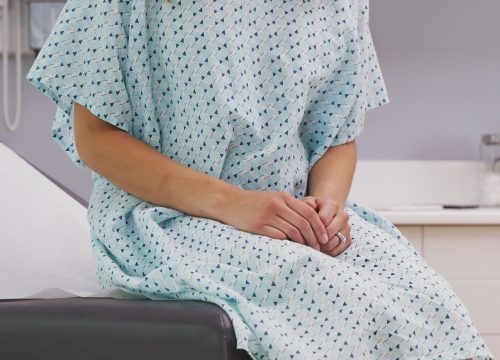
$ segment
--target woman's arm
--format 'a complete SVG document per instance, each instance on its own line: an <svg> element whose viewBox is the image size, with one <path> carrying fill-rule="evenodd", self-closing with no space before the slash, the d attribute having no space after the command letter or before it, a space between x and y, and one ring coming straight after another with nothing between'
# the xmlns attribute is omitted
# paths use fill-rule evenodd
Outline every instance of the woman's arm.
<svg viewBox="0 0 500 360"><path fill-rule="evenodd" d="M186 213L222 221L224 211L227 207L227 203L240 189L233 185L203 172L197 171L171 159L135 137L92 114L86 107L74 102L74 120L75 146L80 157L87 166L121 188L130 193L149 202L176 209Z"/></svg>
<svg viewBox="0 0 500 360"><path fill-rule="evenodd" d="M357 153L355 140L341 145L330 147L312 168L309 175L308 188L310 199L307 197L303 198L315 209L316 209L327 229L329 241L320 247L321 251L335 257L347 249L352 244L352 239L348 213L344 209L346 200L350 190L357 160ZM339 232L344 235L347 241L340 243L340 238L335 235Z"/></svg>
<svg viewBox="0 0 500 360"><path fill-rule="evenodd" d="M341 209L343 209L351 187L352 181L354 175L357 158L357 152L355 140L341 145L330 147L313 167L310 172L308 182L308 195L318 197L330 197L339 204Z"/></svg>
<svg viewBox="0 0 500 360"><path fill-rule="evenodd" d="M277 239L289 239L319 249L319 242L328 240L326 229L319 216L312 208L300 200L285 192L250 191L242 189L218 178L186 166L164 155L130 134L95 116L85 107L75 102L74 109L74 122L75 144L79 157L90 168L131 194L152 203L178 210L191 215L214 219L248 232L264 235Z"/></svg>

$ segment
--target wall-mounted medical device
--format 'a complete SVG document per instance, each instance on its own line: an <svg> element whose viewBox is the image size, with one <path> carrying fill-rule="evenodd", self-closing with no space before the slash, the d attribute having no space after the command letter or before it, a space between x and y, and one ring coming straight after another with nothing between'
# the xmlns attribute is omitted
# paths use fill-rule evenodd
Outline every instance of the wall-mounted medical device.
<svg viewBox="0 0 500 360"><path fill-rule="evenodd" d="M29 47L37 54L42 47L49 36L65 4L64 2L58 1L28 1L28 9L29 27L28 31L29 43Z"/></svg>
<svg viewBox="0 0 500 360"><path fill-rule="evenodd" d="M3 37L2 61L3 69L3 116L6 127L11 131L15 131L19 127L21 116L21 103L22 57L23 44L22 39L23 19L23 11L27 4L28 16L28 46L34 51L36 56L49 36L56 21L65 4L65 0L0 0L0 7L3 23L3 29L2 33ZM9 89L9 65L8 58L10 49L9 44L11 37L11 32L14 32L13 43L15 51L16 69L16 110L13 123L10 119L9 104L10 106L9 96L12 92Z"/></svg>
<svg viewBox="0 0 500 360"><path fill-rule="evenodd" d="M0 0L3 24L3 50L2 54L3 76L3 115L5 124L9 130L14 131L19 126L21 115L21 64L22 66L21 57L22 46L21 33L21 1ZM9 80L8 62L10 33L11 29L11 13L17 14L17 18L14 22L15 26L14 30L16 35L15 39L16 71L16 85L17 89L16 110L15 120L12 124L9 119L9 100L8 96L10 92L8 88ZM11 4L13 5L11 9Z"/></svg>

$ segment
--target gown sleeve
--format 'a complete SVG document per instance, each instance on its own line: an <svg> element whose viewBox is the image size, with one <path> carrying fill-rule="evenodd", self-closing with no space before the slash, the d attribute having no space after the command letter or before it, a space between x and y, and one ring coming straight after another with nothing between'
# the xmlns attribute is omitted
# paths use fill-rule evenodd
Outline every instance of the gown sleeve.
<svg viewBox="0 0 500 360"><path fill-rule="evenodd" d="M329 90L321 92L321 96L311 107L312 111L308 116L303 137L309 153L309 172L329 147L340 145L353 140L362 132L364 125L366 112L390 102L374 45L368 21L369 15L369 0L359 0L356 14L351 15L357 20L351 21L353 25L347 26L342 38L339 42L343 43L343 52L339 63L332 73Z"/></svg>
<svg viewBox="0 0 500 360"><path fill-rule="evenodd" d="M334 146L342 144L351 141L361 133L364 125L366 112L370 110L381 106L389 102L387 91L374 45L373 40L368 22L368 1L360 1L360 10L358 30L358 36L359 66L357 69L359 76L354 75L353 77L357 82L355 89L357 89L356 98L349 113L333 140L329 145Z"/></svg>
<svg viewBox="0 0 500 360"><path fill-rule="evenodd" d="M132 111L126 81L126 71L128 36L128 30L126 2L118 0L69 0L63 8L52 31L38 55L28 73L26 79L36 88L51 99L57 106L56 113L52 123L51 136L79 168L87 168L80 158L75 147L73 128L73 102L77 101L98 117L127 132L132 133Z"/></svg>

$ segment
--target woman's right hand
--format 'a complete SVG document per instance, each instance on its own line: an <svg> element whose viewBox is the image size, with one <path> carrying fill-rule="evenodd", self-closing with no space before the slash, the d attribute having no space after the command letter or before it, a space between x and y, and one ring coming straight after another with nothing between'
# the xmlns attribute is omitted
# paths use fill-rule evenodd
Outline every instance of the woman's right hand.
<svg viewBox="0 0 500 360"><path fill-rule="evenodd" d="M328 242L327 231L318 214L311 206L284 191L277 192L240 189L231 201L224 217L223 222L240 230L262 235L281 240L290 240L320 250L320 245Z"/></svg>

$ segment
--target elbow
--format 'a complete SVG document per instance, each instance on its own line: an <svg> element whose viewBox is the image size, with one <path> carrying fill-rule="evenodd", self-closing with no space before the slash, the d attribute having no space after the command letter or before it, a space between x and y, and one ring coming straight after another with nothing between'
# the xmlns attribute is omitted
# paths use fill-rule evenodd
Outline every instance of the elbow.
<svg viewBox="0 0 500 360"><path fill-rule="evenodd" d="M75 102L74 103L74 136L75 148L78 154L78 156L84 164L90 168L93 168L94 160L96 158L95 154L98 150L97 142L99 138L100 129L95 124L99 119L83 106Z"/></svg>
<svg viewBox="0 0 500 360"><path fill-rule="evenodd" d="M89 143L81 136L77 135L77 131L75 129L75 149L81 161L88 167L92 169L93 167L93 155L91 150L93 148L87 144Z"/></svg>

